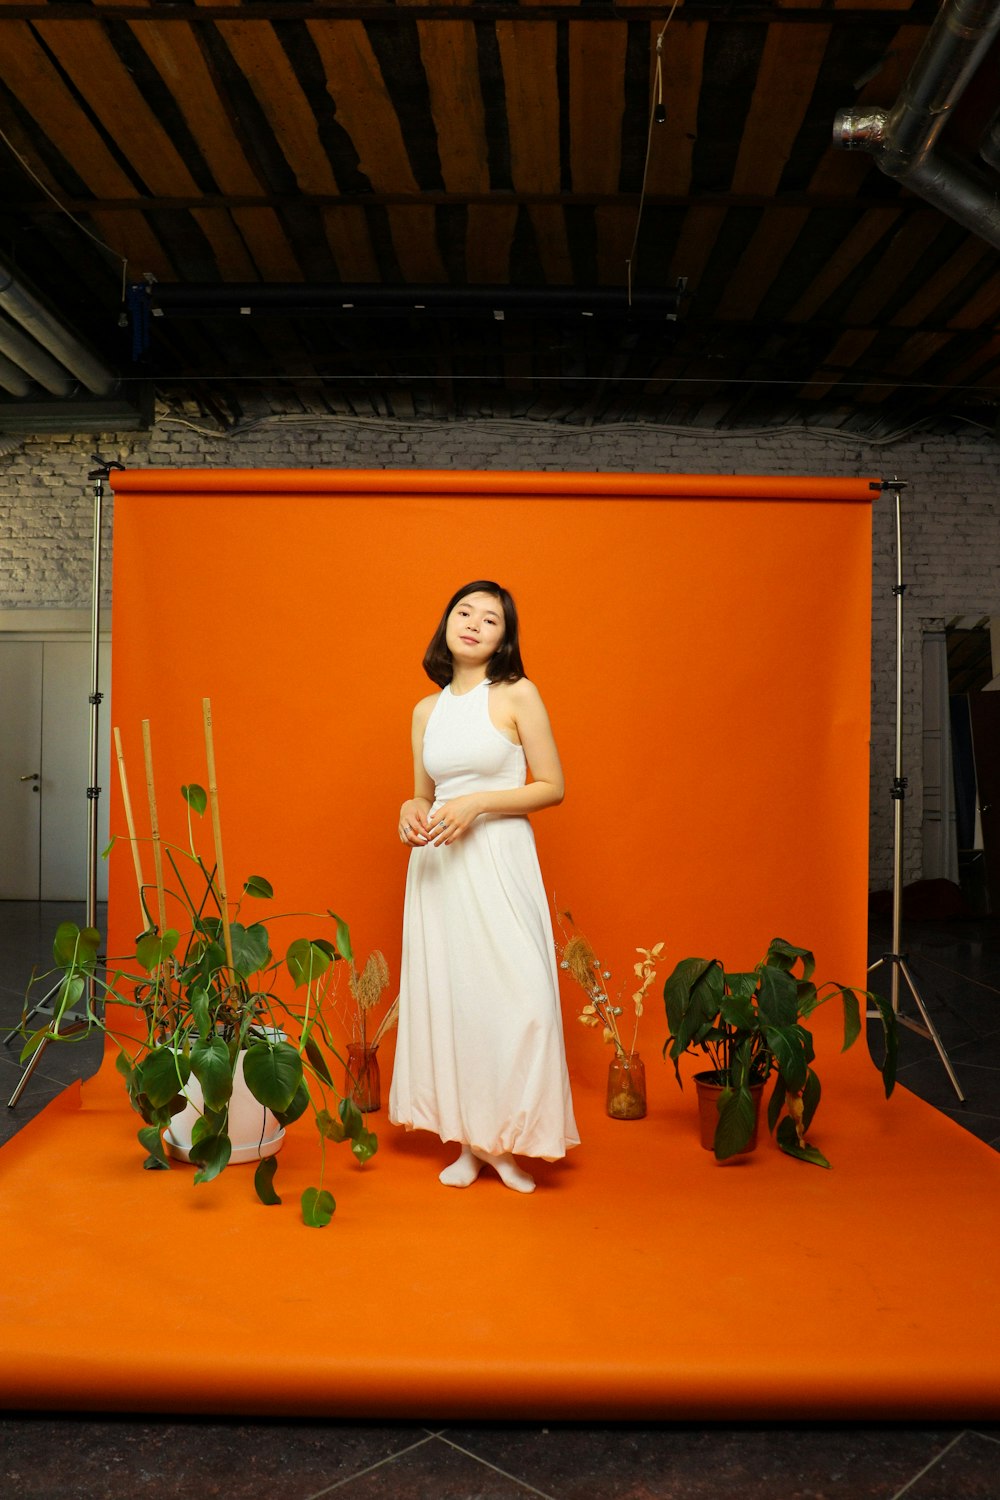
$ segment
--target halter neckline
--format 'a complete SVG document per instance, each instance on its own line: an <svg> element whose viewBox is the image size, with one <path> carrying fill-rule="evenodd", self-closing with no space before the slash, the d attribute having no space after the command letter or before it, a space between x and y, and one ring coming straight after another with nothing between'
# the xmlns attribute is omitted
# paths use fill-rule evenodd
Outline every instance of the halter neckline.
<svg viewBox="0 0 1000 1500"><path fill-rule="evenodd" d="M457 693L454 690L451 682L448 683L447 690L450 696L454 698L463 698L469 696L485 684L489 686L489 679L484 677L481 681L476 683L472 688L466 690L465 692Z"/></svg>

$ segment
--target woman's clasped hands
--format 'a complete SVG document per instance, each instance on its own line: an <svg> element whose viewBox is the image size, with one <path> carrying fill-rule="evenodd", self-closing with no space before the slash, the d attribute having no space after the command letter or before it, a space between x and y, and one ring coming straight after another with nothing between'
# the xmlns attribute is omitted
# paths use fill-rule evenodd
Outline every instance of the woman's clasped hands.
<svg viewBox="0 0 1000 1500"><path fill-rule="evenodd" d="M413 798L404 802L400 810L398 833L402 842L414 847L425 845L429 840L430 831L427 819L431 804L424 798Z"/></svg>
<svg viewBox="0 0 1000 1500"><path fill-rule="evenodd" d="M471 794L452 799L430 810L422 799L411 799L403 804L400 814L399 835L404 843L414 846L449 844L466 832L483 810L476 796Z"/></svg>

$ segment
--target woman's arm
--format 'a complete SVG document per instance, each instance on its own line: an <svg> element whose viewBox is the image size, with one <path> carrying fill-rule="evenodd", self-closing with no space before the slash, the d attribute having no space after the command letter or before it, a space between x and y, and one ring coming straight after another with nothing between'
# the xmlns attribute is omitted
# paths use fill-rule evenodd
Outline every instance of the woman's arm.
<svg viewBox="0 0 1000 1500"><path fill-rule="evenodd" d="M537 688L525 677L515 683L505 685L502 706L504 718L522 745L532 779L525 787L491 792L473 793L453 799L436 810L433 824L428 827L434 843L450 843L466 831L475 819L484 813L502 816L524 816L563 801L565 786L562 768L547 712Z"/></svg>
<svg viewBox="0 0 1000 1500"><path fill-rule="evenodd" d="M402 842L414 846L427 844L430 832L427 819L434 795L434 785L423 764L422 753L424 732L437 695L431 695L416 704L412 718L411 737L414 765L414 796L404 802L400 810L398 830Z"/></svg>

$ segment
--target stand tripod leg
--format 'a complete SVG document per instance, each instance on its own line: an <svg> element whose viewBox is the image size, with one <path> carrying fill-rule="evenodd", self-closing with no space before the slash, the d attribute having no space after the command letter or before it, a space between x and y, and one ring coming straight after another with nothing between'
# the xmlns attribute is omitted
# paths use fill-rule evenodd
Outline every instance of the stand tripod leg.
<svg viewBox="0 0 1000 1500"><path fill-rule="evenodd" d="M50 1035L46 1034L28 1061L8 1102L7 1108L15 1108L45 1049L52 1039ZM87 1027L87 1020L77 1012L67 1012L63 1019L71 1023L58 1033L67 1037Z"/></svg>
<svg viewBox="0 0 1000 1500"><path fill-rule="evenodd" d="M22 1028L41 1014L53 1014L49 1003L59 992L62 986L62 981L58 980L42 997L23 1019L22 1023L10 1030L3 1038L3 1046L9 1046L14 1037L23 1034Z"/></svg>
<svg viewBox="0 0 1000 1500"><path fill-rule="evenodd" d="M24 1069L12 1095L8 1101L7 1108L15 1108L24 1090L48 1043L49 1038L45 1037L30 1058Z"/></svg>
<svg viewBox="0 0 1000 1500"><path fill-rule="evenodd" d="M900 1016L901 1023L932 1040L960 1102L965 1103L966 1099L939 1034L927 1010L903 958L897 958L898 967L909 989L923 1020L923 1026Z"/></svg>
<svg viewBox="0 0 1000 1500"><path fill-rule="evenodd" d="M966 1100L942 1040L929 1014L902 956L894 953L884 955L870 965L867 971L869 976L885 963L892 964L892 976L891 1002L893 1011L901 1025L932 1041L960 1102L964 1104ZM898 976L901 972L922 1017L922 1022L915 1021L901 1014L899 1007L899 989ZM868 1011L866 1017L869 1021L879 1019L878 1010Z"/></svg>

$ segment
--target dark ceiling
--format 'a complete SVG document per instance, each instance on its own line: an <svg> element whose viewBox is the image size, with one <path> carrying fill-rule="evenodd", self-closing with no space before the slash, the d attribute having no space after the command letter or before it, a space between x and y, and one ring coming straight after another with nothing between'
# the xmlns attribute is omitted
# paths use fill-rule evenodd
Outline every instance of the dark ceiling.
<svg viewBox="0 0 1000 1500"><path fill-rule="evenodd" d="M676 6L662 41L664 123L651 123L657 44L670 8L606 3L327 3L233 0L228 3L0 3L0 258L115 374L112 402L190 404L227 426L273 410L431 416L544 416L577 423L638 420L734 427L804 420L879 436L921 421L995 423L1000 375L1000 261L997 249L881 172L867 155L833 149L833 119L839 107L894 103L938 9L922 0L808 5L695 3ZM971 155L1000 98L996 52L989 53L953 114L949 145ZM58 400L32 389L0 396L0 430L56 422L52 409L105 412L93 393Z"/></svg>

